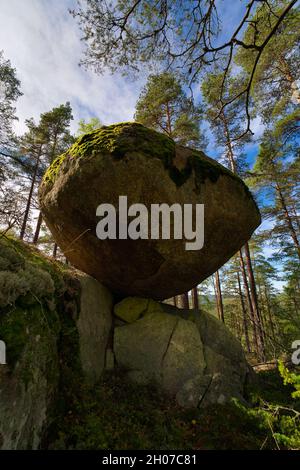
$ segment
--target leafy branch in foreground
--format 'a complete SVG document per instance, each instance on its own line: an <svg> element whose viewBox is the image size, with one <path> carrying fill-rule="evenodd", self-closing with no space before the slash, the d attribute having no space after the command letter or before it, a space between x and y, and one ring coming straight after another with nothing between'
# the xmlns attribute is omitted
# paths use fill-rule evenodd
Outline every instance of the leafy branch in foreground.
<svg viewBox="0 0 300 470"><path fill-rule="evenodd" d="M101 74L105 68L115 71L120 69L126 72L130 70L139 71L145 62L151 67L158 64L163 70L180 70L192 89L192 85L198 82L202 74L217 66L222 76L219 99L221 112L238 99L243 98L246 121L245 127L240 136L251 133L250 124L251 119L250 110L251 92L258 68L270 45L276 40L284 23L288 28L292 10L298 0L252 0L246 5L237 23L228 32L228 25L223 29L221 19L223 12L215 0L175 0L171 2L167 0L118 0L112 4L101 0L84 0L78 3L78 8L69 12L77 19L83 35L82 39L86 44L85 55L80 64L92 69ZM251 51L251 66L244 69L244 86L229 97L224 95L231 68L234 64L235 56L240 51ZM247 28L255 33L247 35Z"/></svg>

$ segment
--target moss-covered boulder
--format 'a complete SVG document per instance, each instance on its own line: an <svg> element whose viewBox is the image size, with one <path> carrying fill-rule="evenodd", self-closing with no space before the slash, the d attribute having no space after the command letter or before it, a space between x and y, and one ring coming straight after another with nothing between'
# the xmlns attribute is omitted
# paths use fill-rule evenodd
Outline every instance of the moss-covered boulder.
<svg viewBox="0 0 300 470"><path fill-rule="evenodd" d="M115 327L114 334L114 349L117 365L126 370L130 379L140 384L148 384L155 385L160 389L177 399L178 403L184 407L191 407L203 406L214 403L222 404L234 397L243 401L246 383L252 375L240 343L220 321L204 311L179 309L166 304L150 301L149 310L145 307L144 299L124 299L119 306L121 310L130 309L133 304L137 312L139 303L142 314L136 321ZM114 310L119 310L117 305Z"/></svg>
<svg viewBox="0 0 300 470"><path fill-rule="evenodd" d="M0 339L6 347L6 364L0 364L0 449L35 449L40 446L44 433L59 416L67 410L72 400L73 394L84 384L94 384L100 377L104 368L106 349L111 327L112 298L108 290L88 275L70 269L59 263L55 263L27 245L15 240L2 237L0 239Z"/></svg>
<svg viewBox="0 0 300 470"><path fill-rule="evenodd" d="M124 296L133 295L158 299L164 299L188 290L217 270L247 241L260 222L260 215L252 196L242 180L202 152L176 145L172 139L136 123L123 123L100 128L83 136L64 154L56 159L46 173L39 191L40 205L46 221L55 239L67 257L75 266L99 280L116 293ZM205 235L204 247L197 251L185 251L185 240L139 239L99 240L96 235L96 226L99 221L95 211L101 203L111 203L118 210L119 196L127 196L129 205L142 202L150 211L151 204L205 204Z"/></svg>
<svg viewBox="0 0 300 470"><path fill-rule="evenodd" d="M114 315L121 320L127 323L131 323L139 319L143 314L155 311L157 313L162 311L162 305L156 302L151 299L131 297L127 297L118 303L114 307Z"/></svg>

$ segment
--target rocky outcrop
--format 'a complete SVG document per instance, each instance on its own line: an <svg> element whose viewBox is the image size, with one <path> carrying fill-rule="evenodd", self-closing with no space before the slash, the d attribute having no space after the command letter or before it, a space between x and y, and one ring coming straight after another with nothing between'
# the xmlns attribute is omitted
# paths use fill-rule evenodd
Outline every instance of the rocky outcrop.
<svg viewBox="0 0 300 470"><path fill-rule="evenodd" d="M244 389L247 379L251 373L240 344L225 326L221 322L211 315L202 311L194 310L184 310L164 304L135 298L125 300L115 307L115 313L125 321L114 329L114 350L118 366L127 370L130 378L138 383L148 384L155 384L161 389L172 396L176 396L178 402L181 406L188 407L204 406L213 403L223 403L235 397L243 401ZM133 321L130 312L131 305L134 306L135 315Z"/></svg>
<svg viewBox="0 0 300 470"><path fill-rule="evenodd" d="M57 415L56 405L59 397L63 398L62 381L66 390L71 386L78 387L84 380L90 385L98 380L104 369L106 349L111 327L112 298L108 290L88 275L69 269L58 263L54 263L42 256L38 252L19 242L0 238L0 338L6 346L6 364L0 364L0 449L35 449L39 447L44 431ZM72 385L71 380L77 382Z"/></svg>
<svg viewBox="0 0 300 470"><path fill-rule="evenodd" d="M158 299L164 299L189 290L217 270L247 241L260 222L260 215L252 196L242 180L202 152L176 145L172 139L136 123L124 123L101 128L82 137L63 155L55 160L45 175L39 192L41 208L44 217L55 239L73 265L102 282L113 292L123 296L133 295ZM171 240L151 239L114 239L99 240L96 235L96 226L100 219L96 215L96 208L102 203L110 203L118 210L119 198L122 194L128 197L128 205L143 203L149 211L151 204L205 204L205 220L204 246L201 250L185 251L186 239L173 239L173 223L171 223Z"/></svg>
<svg viewBox="0 0 300 470"><path fill-rule="evenodd" d="M16 240L0 238L0 339L7 348L6 354L7 364L0 364L0 449L38 449L46 431L66 413L71 402L80 400L80 389L93 388L105 369L108 374L111 369L125 370L128 378L138 384L155 386L164 393L177 399L178 404L183 407L194 407L205 406L211 403L223 403L234 397L243 400L245 384L251 374L240 344L223 324L214 317L204 312L196 310L183 310L145 298L127 298L113 306L111 293L97 281L88 275L48 259L31 247Z"/></svg>
<svg viewBox="0 0 300 470"><path fill-rule="evenodd" d="M112 296L108 290L97 281L89 276L82 273L76 273L76 278L79 279L81 292L80 301L80 310L76 323L79 337L80 355L82 369L89 383L93 384L97 382L101 376L106 365L106 354L107 346L112 324Z"/></svg>

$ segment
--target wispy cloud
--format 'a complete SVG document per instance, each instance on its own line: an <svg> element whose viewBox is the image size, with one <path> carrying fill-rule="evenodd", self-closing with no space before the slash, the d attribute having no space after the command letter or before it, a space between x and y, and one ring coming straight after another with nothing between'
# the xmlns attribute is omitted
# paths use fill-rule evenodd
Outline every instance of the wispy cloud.
<svg viewBox="0 0 300 470"><path fill-rule="evenodd" d="M41 112L48 111L53 107L70 100L74 113L73 130L76 130L78 119L98 116L104 124L132 119L136 100L142 83L130 81L120 76L114 77L107 73L102 76L97 76L91 71L86 71L78 66L84 46L80 40L80 32L75 21L68 12L68 7L74 6L75 1L47 0L0 0L0 49L4 49L5 57L10 59L17 72L22 84L23 95L17 103L17 113L20 121L16 124L16 131L20 133L25 129L24 120L32 116L38 118Z"/></svg>

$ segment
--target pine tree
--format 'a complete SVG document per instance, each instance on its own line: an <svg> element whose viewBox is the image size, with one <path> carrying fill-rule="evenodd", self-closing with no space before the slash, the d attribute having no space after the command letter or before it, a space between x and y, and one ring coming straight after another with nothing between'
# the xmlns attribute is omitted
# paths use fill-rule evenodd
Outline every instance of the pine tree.
<svg viewBox="0 0 300 470"><path fill-rule="evenodd" d="M252 89L252 96L258 108L261 115L268 121L276 115L284 113L291 102L300 105L300 90L297 81L299 75L300 57L299 53L300 41L299 31L300 13L299 7L296 7L289 11L277 30L272 36L259 60L253 80ZM275 22L282 11L289 2L285 1L271 0L267 5L267 1L264 7L258 8L248 24L243 40L247 44L255 42L258 47L264 42L272 30ZM240 48L235 58L236 63L242 67L246 76L250 75L258 53L255 49ZM274 13L270 18L269 11L270 6Z"/></svg>
<svg viewBox="0 0 300 470"><path fill-rule="evenodd" d="M195 107L192 99L187 97L182 85L176 76L170 73L165 73L156 75L150 75L145 86L140 95L136 105L135 120L151 128L164 133L181 145L196 147L204 147L204 139L200 131L200 126L202 118L201 107Z"/></svg>
<svg viewBox="0 0 300 470"><path fill-rule="evenodd" d="M200 130L200 126L202 117L201 109L196 109L192 99L188 98L179 80L172 73L163 73L156 75L150 75L145 86L140 95L136 105L135 120L151 128L164 133L181 145L197 147L203 147L205 142ZM189 309L189 298L188 293L184 293L176 301L177 305L183 308ZM198 300L197 291L192 292L192 299L194 308L198 307Z"/></svg>
<svg viewBox="0 0 300 470"><path fill-rule="evenodd" d="M13 123L17 118L15 114L15 109L14 105L16 101L22 94L20 90L20 82L17 77L15 69L11 65L10 61L4 58L3 51L0 51L0 151L8 147L12 139L12 133L13 135L12 127ZM0 163L0 170L1 168L1 161Z"/></svg>
<svg viewBox="0 0 300 470"><path fill-rule="evenodd" d="M28 131L20 138L20 153L25 155L33 162L31 172L29 173L30 181L30 186L20 234L21 240L25 236L31 210L38 182L40 181L42 175L47 167L54 159L58 155L64 152L74 140L70 133L69 128L72 117L72 111L69 103L52 109L51 111L41 114L40 120L37 125L33 119L26 120ZM42 221L42 217L40 213L39 215L33 241L37 243Z"/></svg>
<svg viewBox="0 0 300 470"><path fill-rule="evenodd" d="M250 140L247 133L241 139L241 121L240 114L244 105L242 99L236 101L225 109L219 101L220 89L224 86L223 79L221 74L211 74L206 77L202 84L202 93L207 106L206 113L207 118L212 127L216 141L217 146L222 149L225 162L232 172L242 176L245 170L245 163L243 151L243 147ZM244 251L240 250L239 254L240 258L240 267L242 272L244 285L251 313L257 352L262 361L264 358L264 345L263 334L257 297L255 279L253 273L252 261L248 243L244 245ZM241 85L241 81L240 77L236 77L227 82L228 88L225 93L231 94L230 88L235 88L237 91Z"/></svg>
<svg viewBox="0 0 300 470"><path fill-rule="evenodd" d="M99 128L103 125L102 124L99 118L95 117L93 117L88 121L83 120L85 119L80 119L78 124L77 137L79 137L83 135Z"/></svg>
<svg viewBox="0 0 300 470"><path fill-rule="evenodd" d="M71 120L73 119L71 106L69 102L66 103L54 108L50 111L42 114L40 119L39 128L46 138L44 145L44 161L47 166L51 164L57 155L59 155L65 151L75 140L71 134L69 129ZM37 222L33 242L35 245L38 241L42 221L42 216L40 211ZM54 252L56 256L56 250Z"/></svg>
<svg viewBox="0 0 300 470"><path fill-rule="evenodd" d="M24 199L22 193L18 192L14 198L11 197L12 191L12 182L21 171L15 150L16 144L16 138L13 132L13 122L18 119L15 114L15 103L22 94L20 90L20 82L17 77L16 71L11 65L10 61L4 58L3 51L0 51L0 228L2 233L20 227L22 216Z"/></svg>
<svg viewBox="0 0 300 470"><path fill-rule="evenodd" d="M192 0L175 0L171 2L164 0L151 0L102 2L97 0L90 0L84 3L78 3L77 8L70 13L78 20L86 46L84 58L81 63L101 74L106 67L114 72L118 70L125 72L142 70L146 64L164 71L173 71L181 73L191 86L210 73L212 68L217 67L222 74L222 82L227 83L228 72L232 67L237 51L252 51L254 55L242 87L237 93L233 88L229 100L225 98L222 86L220 89L219 100L225 108L236 100L243 99L245 116L243 133L250 133L249 100L257 69L264 57L265 51L273 39L280 35L282 26L287 24L287 28L292 28L294 24L290 16L298 0L252 0L248 2L231 2L230 8L239 10L239 15L233 15L231 22L226 21L222 24L223 2L200 0L196 2ZM243 34L248 25L257 31L257 17L263 17L265 23L270 25L268 33L258 44L256 33L244 39Z"/></svg>
<svg viewBox="0 0 300 470"><path fill-rule="evenodd" d="M28 130L20 140L20 149L21 153L24 153L29 156L33 163L32 171L30 175L30 185L22 224L20 232L20 239L24 239L28 222L34 194L35 189L41 169L42 158L43 152L43 146L45 142L46 137L42 129L37 125L35 123L33 119L28 119L26 123Z"/></svg>
<svg viewBox="0 0 300 470"><path fill-rule="evenodd" d="M300 179L299 152L298 135L297 131L300 124L300 116L299 111L297 111L277 121L272 130L267 129L263 135L257 159L253 169L252 177L248 182L263 191L269 202L264 206L263 211L265 218L272 220L274 225L268 234L275 246L280 247L289 256L293 251L300 259L299 201Z"/></svg>

